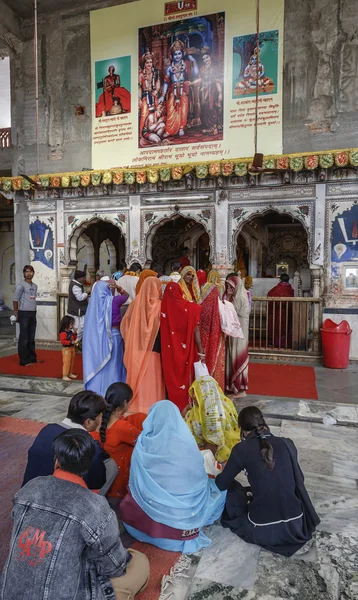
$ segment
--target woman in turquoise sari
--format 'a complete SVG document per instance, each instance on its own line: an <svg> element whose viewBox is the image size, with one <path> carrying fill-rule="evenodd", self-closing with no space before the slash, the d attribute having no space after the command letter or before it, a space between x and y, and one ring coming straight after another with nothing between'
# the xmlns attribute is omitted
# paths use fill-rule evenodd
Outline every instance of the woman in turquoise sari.
<svg viewBox="0 0 358 600"><path fill-rule="evenodd" d="M84 382L84 388L93 391L104 397L109 386L114 382L126 382L126 370L123 363L123 340L119 329L120 323L119 308L127 300L128 296L122 294L114 297L108 281L97 281L90 299L84 322L82 351Z"/></svg>
<svg viewBox="0 0 358 600"><path fill-rule="evenodd" d="M153 404L143 425L143 431L137 440L132 456L129 486L129 492L120 505L120 512L123 523L129 534L140 541L150 543L162 549L186 553L193 553L211 544L210 539L203 533L202 528L211 524L221 516L225 502L225 493L220 493L213 479L209 478L205 470L203 457L188 427L182 418L179 409L170 401L164 400Z"/></svg>

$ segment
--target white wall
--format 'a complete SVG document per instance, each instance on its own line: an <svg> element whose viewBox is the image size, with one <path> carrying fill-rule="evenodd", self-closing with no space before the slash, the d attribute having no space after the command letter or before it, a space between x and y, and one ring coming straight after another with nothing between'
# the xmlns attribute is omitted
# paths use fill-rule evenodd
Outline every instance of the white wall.
<svg viewBox="0 0 358 600"><path fill-rule="evenodd" d="M15 290L15 285L10 284L10 267L15 261L14 238L14 232L9 232L1 231L0 236L0 262L1 292L2 297L6 305L12 308L12 302L13 294Z"/></svg>
<svg viewBox="0 0 358 600"><path fill-rule="evenodd" d="M10 105L10 61L8 57L3 58L5 59L0 59L0 128L7 128L11 126Z"/></svg>

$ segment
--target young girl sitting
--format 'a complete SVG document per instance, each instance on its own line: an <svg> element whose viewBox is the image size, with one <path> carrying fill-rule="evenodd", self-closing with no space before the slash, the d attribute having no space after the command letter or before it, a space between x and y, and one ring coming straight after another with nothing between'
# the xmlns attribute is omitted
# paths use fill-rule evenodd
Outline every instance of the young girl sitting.
<svg viewBox="0 0 358 600"><path fill-rule="evenodd" d="M74 329L74 318L70 316L66 315L61 320L59 332L59 338L63 347L62 351L63 363L63 374L62 379L65 381L70 381L77 378L79 376L72 373L73 369L75 357L75 343L77 338L77 334Z"/></svg>

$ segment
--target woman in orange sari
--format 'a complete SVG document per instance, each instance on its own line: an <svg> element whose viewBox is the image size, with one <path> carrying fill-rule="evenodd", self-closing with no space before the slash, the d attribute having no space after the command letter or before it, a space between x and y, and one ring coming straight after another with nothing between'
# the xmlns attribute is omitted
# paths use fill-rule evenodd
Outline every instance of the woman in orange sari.
<svg viewBox="0 0 358 600"><path fill-rule="evenodd" d="M203 286L200 304L202 308L200 319L200 333L202 346L205 357L205 362L210 375L216 380L220 388L224 391L225 381L225 336L221 329L219 306L219 294L218 287L214 284L207 283Z"/></svg>
<svg viewBox="0 0 358 600"><path fill-rule="evenodd" d="M142 270L139 276L139 279L136 286L136 295L138 295L141 288L145 280L149 277L157 277L158 273L156 271L148 269Z"/></svg>
<svg viewBox="0 0 358 600"><path fill-rule="evenodd" d="M131 457L136 441L142 430L146 415L139 413L123 417L128 410L133 394L132 390L126 383L114 383L108 387L105 398L107 403L107 408L103 415L100 430L91 433L92 437L99 442L101 446L117 464L119 471L117 476L109 491L108 496L120 499L126 495L129 478Z"/></svg>
<svg viewBox="0 0 358 600"><path fill-rule="evenodd" d="M143 283L139 293L129 307L121 323L121 331L125 344L124 363L127 367L127 382L133 390L133 400L131 404L131 411L147 412L154 402L165 399L165 388L161 363L160 332L160 321L162 286L161 281L155 277L148 277Z"/></svg>

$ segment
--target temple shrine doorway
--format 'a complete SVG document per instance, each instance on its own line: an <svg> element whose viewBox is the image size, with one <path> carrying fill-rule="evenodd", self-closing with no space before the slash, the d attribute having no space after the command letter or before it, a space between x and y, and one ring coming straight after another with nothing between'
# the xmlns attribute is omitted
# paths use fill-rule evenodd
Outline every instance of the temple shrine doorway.
<svg viewBox="0 0 358 600"><path fill-rule="evenodd" d="M310 295L311 285L311 276L308 259L309 252L307 231L301 222L288 214L271 210L261 215L252 217L243 225L236 239L236 257L235 268L241 272L242 277L252 276L254 286L253 293L258 296L266 295L268 290L276 284L279 277L282 273L288 273L292 286L295 279L300 283L296 293L303 296Z"/></svg>
<svg viewBox="0 0 358 600"><path fill-rule="evenodd" d="M77 268L86 272L88 281L93 281L97 270L102 268L109 276L119 268L119 264L125 261L125 241L121 230L112 223L98 219L93 221L83 228L77 240L76 254Z"/></svg>
<svg viewBox="0 0 358 600"><path fill-rule="evenodd" d="M197 270L202 269L206 270L210 265L210 241L209 236L203 225L192 219L177 215L157 227L153 236L148 236L146 251L146 266L152 266L159 270L163 273L169 275L172 269L172 264L186 252L191 265Z"/></svg>

